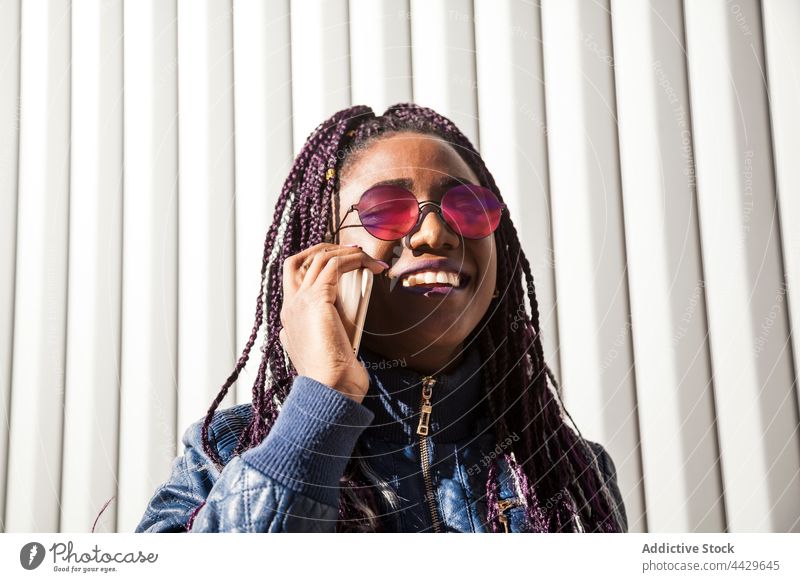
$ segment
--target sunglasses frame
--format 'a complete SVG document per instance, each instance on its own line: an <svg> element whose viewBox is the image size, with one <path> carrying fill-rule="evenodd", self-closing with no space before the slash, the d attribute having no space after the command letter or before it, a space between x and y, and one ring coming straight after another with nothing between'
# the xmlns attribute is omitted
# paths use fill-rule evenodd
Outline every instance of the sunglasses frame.
<svg viewBox="0 0 800 582"><path fill-rule="evenodd" d="M359 224L355 224L342 226L342 224L353 210L357 210L361 200L372 188L371 188L362 193L359 202L350 206L336 228L332 233L331 237L338 237L339 231L345 228L356 227L363 227L370 235L379 240L389 241L400 240L418 227L427 213L432 211L436 213L444 224L453 232L458 236L470 240L480 240L489 236L495 232L496 228L486 236L477 238L466 237L458 232L447 220L444 215L442 210L441 203L430 200L422 201L417 201L418 207L418 216L416 222L409 230L399 238L387 239L383 239L372 234L363 224L359 215ZM502 217L503 212L507 211L507 205L499 200L496 195L489 189L479 185L478 187L491 191L500 206L500 212ZM473 184L462 184L448 189L442 196L443 201L448 193L461 186L477 186ZM392 185L391 187L406 191L414 198L413 192L399 186Z"/></svg>

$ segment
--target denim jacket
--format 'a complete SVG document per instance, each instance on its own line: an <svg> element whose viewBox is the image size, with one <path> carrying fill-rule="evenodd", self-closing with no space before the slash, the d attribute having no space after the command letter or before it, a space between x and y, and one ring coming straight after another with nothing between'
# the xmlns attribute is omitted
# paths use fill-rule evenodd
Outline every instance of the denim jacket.
<svg viewBox="0 0 800 582"><path fill-rule="evenodd" d="M379 492L380 513L385 532L487 532L486 481L489 463L498 461L498 507L504 526L499 531L529 532L518 484L503 457L519 434L498 443L483 404L481 358L477 346L470 347L455 371L427 376L405 367L403 360L388 360L362 346L359 356L370 376L369 390L361 404L330 387L304 375L296 377L268 436L258 445L233 457L238 438L251 419L252 405L247 403L215 412L208 437L224 463L220 472L203 451L201 440L202 418L190 426L183 435L184 453L173 461L170 478L155 491L135 532L335 532L337 522L341 478L351 457L355 457L363 472ZM590 441L616 506L617 515L627 532L627 515L617 483L615 464L602 445Z"/></svg>

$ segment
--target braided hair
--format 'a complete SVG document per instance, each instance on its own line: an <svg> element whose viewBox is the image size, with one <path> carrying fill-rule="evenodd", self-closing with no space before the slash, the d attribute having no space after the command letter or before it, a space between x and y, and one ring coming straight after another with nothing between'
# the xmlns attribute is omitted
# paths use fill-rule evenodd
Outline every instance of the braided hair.
<svg viewBox="0 0 800 582"><path fill-rule="evenodd" d="M531 269L510 216L505 212L494 235L498 249L497 288L501 291L465 342L477 341L484 360L484 393L498 443L514 434L510 452L499 456L487 471L486 498L488 529L499 532L497 465L501 458L508 464L522 498L530 531L619 531L623 530L592 448L578 431L567 424L564 414L574 423L560 400L558 382L544 360L539 325L539 314ZM210 406L201 431L204 452L221 469L222 459L209 441L209 428L215 411L245 365L266 315L267 326L261 351L262 356L252 391L252 418L233 451L234 456L261 443L271 429L296 374L279 341L280 313L283 297L282 266L285 259L317 243L329 240L339 211L338 188L343 169L374 141L402 131L429 134L449 142L475 173L481 183L503 200L494 180L478 152L452 121L431 109L407 102L390 106L383 115L377 117L369 106L356 106L337 112L313 131L296 157L277 201L263 249L260 290L257 298L255 322L241 357ZM358 454L353 454L342 477L337 531L382 531L377 493L362 469ZM524 308L526 296L532 313Z"/></svg>

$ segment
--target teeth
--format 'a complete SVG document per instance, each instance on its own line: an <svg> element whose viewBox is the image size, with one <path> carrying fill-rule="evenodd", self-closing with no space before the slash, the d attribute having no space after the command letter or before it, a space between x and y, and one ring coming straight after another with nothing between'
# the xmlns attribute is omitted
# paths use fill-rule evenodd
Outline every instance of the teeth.
<svg viewBox="0 0 800 582"><path fill-rule="evenodd" d="M402 284L405 288L423 284L446 283L456 287L460 286L460 276L456 273L440 271L426 271L408 275L402 278Z"/></svg>

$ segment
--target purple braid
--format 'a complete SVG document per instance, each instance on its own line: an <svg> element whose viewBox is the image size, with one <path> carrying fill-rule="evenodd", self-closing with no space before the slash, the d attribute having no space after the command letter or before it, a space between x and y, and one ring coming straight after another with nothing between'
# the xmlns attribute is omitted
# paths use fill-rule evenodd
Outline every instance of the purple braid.
<svg viewBox="0 0 800 582"><path fill-rule="evenodd" d="M595 456L583 437L566 423L556 380L544 360L533 277L511 218L505 213L494 236L498 250L497 286L502 292L465 342L478 342L485 361L484 374L485 397L498 441L519 433L506 460L523 492L526 515L534 531L606 531L620 531L609 492L605 486ZM332 241L330 234L339 207L338 188L344 172L372 142L402 131L437 135L455 148L482 183L503 200L495 182L473 145L450 120L431 109L406 102L390 106L382 116L376 116L370 107L357 106L337 112L312 131L295 160L276 204L273 221L267 233L262 259L261 284L256 302L256 316L251 335L238 362L208 410L202 429L203 449L221 470L223 462L210 441L209 430L215 411L245 365L267 313L261 360L252 391L252 419L238 440L234 456L261 443L271 429L296 374L279 341L283 261L317 242ZM353 455L342 477L337 531L376 531L382 529L376 495ZM493 462L488 469L486 488L487 517L492 531L498 531L498 471ZM556 500L548 513L538 500ZM531 316L524 307L526 295L531 307ZM328 179L329 168L336 172Z"/></svg>
<svg viewBox="0 0 800 582"><path fill-rule="evenodd" d="M486 500L487 522L493 534L499 532L499 514L498 507L499 495L497 479L498 468L496 461L489 464L487 473L486 496Z"/></svg>

